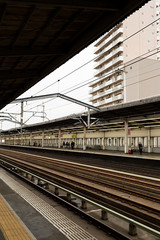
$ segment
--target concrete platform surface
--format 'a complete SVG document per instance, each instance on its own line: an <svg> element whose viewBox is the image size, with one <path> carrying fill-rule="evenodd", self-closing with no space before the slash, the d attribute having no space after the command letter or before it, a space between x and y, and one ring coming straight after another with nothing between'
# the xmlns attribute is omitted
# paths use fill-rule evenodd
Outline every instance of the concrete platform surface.
<svg viewBox="0 0 160 240"><path fill-rule="evenodd" d="M57 211L54 207L51 206L25 187L5 173L4 169L0 169L0 191L1 195L4 200L14 212L23 223L28 231L30 231L33 235L31 239L44 240L64 240L71 239L76 240L80 239L89 240L96 240L96 238L73 222L61 213ZM0 233L0 237L4 237L2 233ZM22 240L26 238L21 238Z"/></svg>

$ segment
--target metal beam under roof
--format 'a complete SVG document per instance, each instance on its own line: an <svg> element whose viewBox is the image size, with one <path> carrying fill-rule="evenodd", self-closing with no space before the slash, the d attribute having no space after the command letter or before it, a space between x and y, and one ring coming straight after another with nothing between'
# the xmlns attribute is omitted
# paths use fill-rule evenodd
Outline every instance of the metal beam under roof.
<svg viewBox="0 0 160 240"><path fill-rule="evenodd" d="M26 102L36 100L38 100L50 98L56 98L58 97L63 99L77 104L99 112L100 110L99 108L95 107L94 106L83 102L73 98L67 96L59 93L53 93L55 94L42 95L38 96L34 96L23 98L18 98L10 103Z"/></svg>
<svg viewBox="0 0 160 240"><path fill-rule="evenodd" d="M66 0L0 0L0 87L0 110L23 93L74 56L116 25L122 21L136 10L149 1L147 0L120 0L94 0Z"/></svg>

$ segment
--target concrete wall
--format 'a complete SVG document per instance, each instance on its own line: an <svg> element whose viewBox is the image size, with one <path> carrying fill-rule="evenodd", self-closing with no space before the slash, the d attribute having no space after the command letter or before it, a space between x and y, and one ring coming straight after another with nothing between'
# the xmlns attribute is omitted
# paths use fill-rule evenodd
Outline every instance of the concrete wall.
<svg viewBox="0 0 160 240"><path fill-rule="evenodd" d="M126 76L126 102L128 102L137 100L149 97L156 96L160 95L160 62L159 60L145 59L143 60L139 59L142 60L135 63L130 62L128 67L125 68L126 72L125 74Z"/></svg>
<svg viewBox="0 0 160 240"><path fill-rule="evenodd" d="M158 10L160 9L156 7L156 0L152 0L154 1L150 1L137 11L131 15L123 21L123 33L124 42L123 46L124 50L124 63L134 59L143 55L145 56L149 54L153 49L157 48L157 27L158 27L157 23L151 24L155 20L160 17L156 15ZM157 59L157 55L152 55L154 56L150 56L150 59Z"/></svg>

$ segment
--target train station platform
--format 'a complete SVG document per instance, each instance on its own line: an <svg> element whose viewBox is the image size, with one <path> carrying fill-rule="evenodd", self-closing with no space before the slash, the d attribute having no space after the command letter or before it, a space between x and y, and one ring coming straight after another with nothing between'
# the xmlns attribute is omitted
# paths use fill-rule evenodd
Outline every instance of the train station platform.
<svg viewBox="0 0 160 240"><path fill-rule="evenodd" d="M69 219L60 212L59 212L52 206L47 203L42 199L26 188L9 175L5 170L0 168L0 239L3 240L55 240L80 239L95 240L97 239ZM79 238L78 236L84 236L84 238Z"/></svg>
<svg viewBox="0 0 160 240"><path fill-rule="evenodd" d="M156 153L150 152L152 153L143 152L141 155L137 150L132 153L134 154L131 154L125 153L121 151L111 150L107 150L89 149L87 148L86 150L74 148L74 149L69 148L65 148L45 147L39 147L23 145L8 145L0 144L0 147L8 148L13 149L20 148L24 149L37 150L46 151L44 150L51 151L63 152L84 153L93 154L111 156L129 158L153 160L159 160L160 162L160 153Z"/></svg>
<svg viewBox="0 0 160 240"><path fill-rule="evenodd" d="M40 149L57 151L74 152L84 153L102 155L119 157L140 159L155 160L160 161L160 153L149 153L143 152L141 155L138 151L134 151L133 154L123 153L125 152L113 150L113 151L106 150L88 149L84 150L80 149L60 148L61 149L55 148L40 147ZM37 146L36 149L39 149ZM30 148L34 148L36 147L32 147Z"/></svg>
<svg viewBox="0 0 160 240"><path fill-rule="evenodd" d="M75 149L67 148L56 148L48 147L50 148L44 147L39 149L46 149L56 151L63 151L76 152L83 153L94 154L103 155L119 157L131 158L135 158L155 160L160 160L160 153L149 153L143 152L141 155L138 151L134 151L133 154L131 154L125 153L121 151L112 150L106 150L90 149L86 149L86 150L74 148ZM39 147L30 147L32 148L36 148L38 149Z"/></svg>
<svg viewBox="0 0 160 240"><path fill-rule="evenodd" d="M119 156L133 158L149 159L152 160L160 160L160 153L147 153L145 152L141 154L140 153L136 151L137 152L133 152L133 154L128 154L127 152L127 154L123 152L117 151L113 151L99 150L95 150L89 149L91 150L86 150L85 152L97 154L107 155L114 156Z"/></svg>
<svg viewBox="0 0 160 240"><path fill-rule="evenodd" d="M23 240L21 239L27 240L31 240L33 239L33 235L32 237L31 234L18 217L13 210L8 204L1 194L0 195L0 223L1 231L3 232L3 236L4 240L5 238L9 240L15 239L16 240Z"/></svg>

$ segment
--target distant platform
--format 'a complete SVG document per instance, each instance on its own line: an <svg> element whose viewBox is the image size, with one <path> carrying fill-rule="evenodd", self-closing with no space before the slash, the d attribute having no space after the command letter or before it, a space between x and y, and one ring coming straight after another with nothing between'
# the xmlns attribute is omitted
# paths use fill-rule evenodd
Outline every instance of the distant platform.
<svg viewBox="0 0 160 240"><path fill-rule="evenodd" d="M44 151L42 150L61 152L79 153L86 154L93 154L102 155L122 157L128 158L150 160L155 160L160 161L160 153L147 153L145 152L141 154L137 151L133 152L133 154L127 154L121 151L117 151L113 150L114 151L104 150L90 149L82 150L84 149L80 149L74 148L76 149L66 148L62 148L44 147L39 147L23 145L24 146L18 145L7 145L1 144L0 147L9 148L19 148L28 149L39 150L37 149Z"/></svg>

